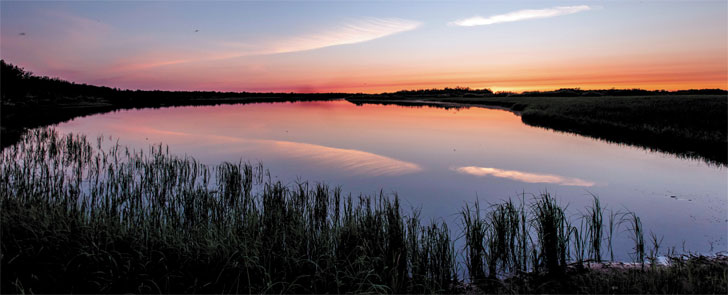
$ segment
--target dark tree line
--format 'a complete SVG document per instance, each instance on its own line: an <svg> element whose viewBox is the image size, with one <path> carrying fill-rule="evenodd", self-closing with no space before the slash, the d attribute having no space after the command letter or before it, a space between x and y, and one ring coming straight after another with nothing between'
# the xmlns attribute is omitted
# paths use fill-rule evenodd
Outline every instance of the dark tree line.
<svg viewBox="0 0 728 295"><path fill-rule="evenodd" d="M33 73L22 68L5 62L4 60L0 60L0 64L1 70L0 75L1 87L2 91L0 91L3 102L22 103L26 99L40 98L52 100L61 97L66 97L82 95L97 97L110 97L119 91L118 89L84 84L79 84L67 81L57 78L33 75Z"/></svg>
<svg viewBox="0 0 728 295"><path fill-rule="evenodd" d="M590 97L613 96L648 96L671 95L727 95L728 91L720 89L695 89L671 91L662 90L628 89L614 89L588 90L583 90L579 88L562 88L557 90L547 91L527 91L520 93L506 91L500 92L494 92L489 89L474 89L467 87L454 87L456 88L404 90L388 93L382 93L382 95L391 96L451 96L455 97L459 96L466 97Z"/></svg>
<svg viewBox="0 0 728 295"><path fill-rule="evenodd" d="M338 98L342 97L343 93L319 93L315 94L281 93L196 91L126 90L108 87L74 83L58 78L53 78L45 76L38 76L22 68L0 60L1 71L0 92L3 104L32 104L41 100L45 102L52 102L62 99L101 99L115 105L124 105L145 106L169 103L173 104L190 100L200 99L269 98L277 98L287 100L296 100Z"/></svg>
<svg viewBox="0 0 728 295"><path fill-rule="evenodd" d="M728 94L728 91L720 89L695 89L671 91L661 90L647 90L635 88L633 89L613 89L591 90L584 90L577 88L563 88L553 91L530 91L519 94L511 94L514 96L538 96L567 97L590 96L639 96L672 95L723 95Z"/></svg>

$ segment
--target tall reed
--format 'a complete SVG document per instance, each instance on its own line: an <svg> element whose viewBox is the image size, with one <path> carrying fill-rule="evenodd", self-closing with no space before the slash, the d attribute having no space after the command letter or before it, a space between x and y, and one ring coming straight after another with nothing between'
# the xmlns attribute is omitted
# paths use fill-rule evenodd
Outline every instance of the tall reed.
<svg viewBox="0 0 728 295"><path fill-rule="evenodd" d="M565 213L565 209L560 206L553 197L544 192L533 204L534 225L538 236L538 255L540 266L544 266L546 271L553 274L562 273L566 265L570 242L570 225Z"/></svg>

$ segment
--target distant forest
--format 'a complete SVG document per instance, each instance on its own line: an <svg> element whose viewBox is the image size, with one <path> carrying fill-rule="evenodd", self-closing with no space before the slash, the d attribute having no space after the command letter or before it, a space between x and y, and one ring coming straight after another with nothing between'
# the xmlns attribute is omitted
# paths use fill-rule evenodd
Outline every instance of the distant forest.
<svg viewBox="0 0 728 295"><path fill-rule="evenodd" d="M452 96L475 97L581 97L620 96L674 95L721 95L728 94L728 91L720 89L695 89L671 91L661 90L625 89L583 90L579 88L562 88L557 90L547 91L527 91L519 93L506 91L502 92L494 92L489 89L472 89L468 87L458 87L454 88L434 89L408 90L404 90L388 93L382 93L382 95L421 96Z"/></svg>
<svg viewBox="0 0 728 295"><path fill-rule="evenodd" d="M39 100L48 101L78 97L80 99L103 99L113 104L142 106L147 105L154 105L159 103L195 99L274 97L283 98L341 98L345 96L378 96L374 95L343 93L318 93L312 94L290 93L284 93L193 91L130 90L84 84L79 84L56 78L35 75L31 72L0 59L1 72L0 77L0 93L3 104L18 105L39 103ZM726 95L728 91L720 89L696 89L672 91L659 90L627 89L584 90L577 88L566 88L550 91L529 91L520 93L510 92L494 92L489 89L473 89L466 87L457 87L453 88L409 90L378 94L384 96L429 96L496 97L563 97L594 96L633 96L656 95Z"/></svg>
<svg viewBox="0 0 728 295"><path fill-rule="evenodd" d="M75 97L81 100L102 99L115 105L132 105L140 107L148 105L156 105L160 103L176 102L194 99L242 98L268 97L306 99L307 97L314 98L341 98L344 93L301 94L297 93L271 93L247 92L190 91L132 90L82 84L45 76L38 76L22 68L0 60L1 71L0 76L0 95L3 104L18 105L45 103L63 99L67 101Z"/></svg>

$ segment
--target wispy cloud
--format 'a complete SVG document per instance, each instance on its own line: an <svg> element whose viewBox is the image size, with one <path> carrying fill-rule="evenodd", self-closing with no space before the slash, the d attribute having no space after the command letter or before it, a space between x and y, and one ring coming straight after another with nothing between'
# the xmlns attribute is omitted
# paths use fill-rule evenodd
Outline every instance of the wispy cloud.
<svg viewBox="0 0 728 295"><path fill-rule="evenodd" d="M489 25L498 23L511 22L532 19L546 18L564 15L572 14L592 9L592 7L585 5L579 5L577 6L562 6L544 9L535 9L521 10L503 14L490 16L486 18L478 16L459 20L452 22L451 25L471 27L472 26L476 26Z"/></svg>
<svg viewBox="0 0 728 295"><path fill-rule="evenodd" d="M370 41L399 33L416 29L422 24L416 21L394 18L367 18L338 25L331 28L291 37L285 37L277 40L263 41L251 46L251 42L244 43L224 41L220 43L224 49L208 52L203 55L197 53L192 56L177 58L159 58L154 56L148 57L135 57L139 61L125 60L113 68L120 71L138 70L185 63L221 60L250 56L278 54L313 50L327 47L360 43Z"/></svg>
<svg viewBox="0 0 728 295"><path fill-rule="evenodd" d="M49 10L42 12L44 16L48 18L48 21L55 23L53 32L61 32L67 34L62 36L57 36L60 38L68 38L69 36L73 38L83 39L93 37L102 37L108 35L112 28L111 26L98 20L85 17L69 13L64 11ZM79 41L75 39L69 41Z"/></svg>
<svg viewBox="0 0 728 295"><path fill-rule="evenodd" d="M413 30L420 26L421 22L395 18L369 18L367 19L355 21L338 27L311 34L296 37L275 43L268 53L286 53L310 50L339 45L353 44L365 42L402 32Z"/></svg>
<svg viewBox="0 0 728 295"><path fill-rule="evenodd" d="M550 183L568 186L583 186L588 187L593 186L596 184L590 181L550 174L541 174L517 171L515 170L506 170L494 168L471 166L467 166L454 169L457 172L481 177L490 176L501 178L505 178L528 183Z"/></svg>

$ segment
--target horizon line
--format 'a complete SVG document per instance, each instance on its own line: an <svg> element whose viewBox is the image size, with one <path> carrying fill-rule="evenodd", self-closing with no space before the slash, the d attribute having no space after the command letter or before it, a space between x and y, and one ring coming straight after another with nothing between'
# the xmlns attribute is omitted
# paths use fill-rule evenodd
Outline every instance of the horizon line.
<svg viewBox="0 0 728 295"><path fill-rule="evenodd" d="M660 92L672 92L687 91L716 90L728 92L728 88L694 88L680 89L650 88L615 88L617 87L607 88L559 87L549 88L535 88L532 90L523 90L519 91L509 90L502 90L494 91L491 87L475 88L461 85L451 86L446 86L439 88L402 88L394 91L374 92L334 92L330 91L326 92L322 91L259 91L239 90L235 91L227 90L213 90L209 89L203 90L189 90L177 89L173 90L153 89L140 89L122 88L111 86L85 83L81 83L64 79L60 77L54 77L42 75L38 75L24 68L5 61L5 59L0 59L5 65L18 69L29 74L31 78L42 78L62 81L67 83L97 87L104 87L119 91L180 92L201 92L261 94L362 94L371 95L394 94L398 92L435 91L452 90L489 91L495 94L501 93L522 94L533 92L553 92L561 90L594 91L613 91L618 90ZM510 88L515 89L524 88L516 86L517 87L492 87L504 89Z"/></svg>

